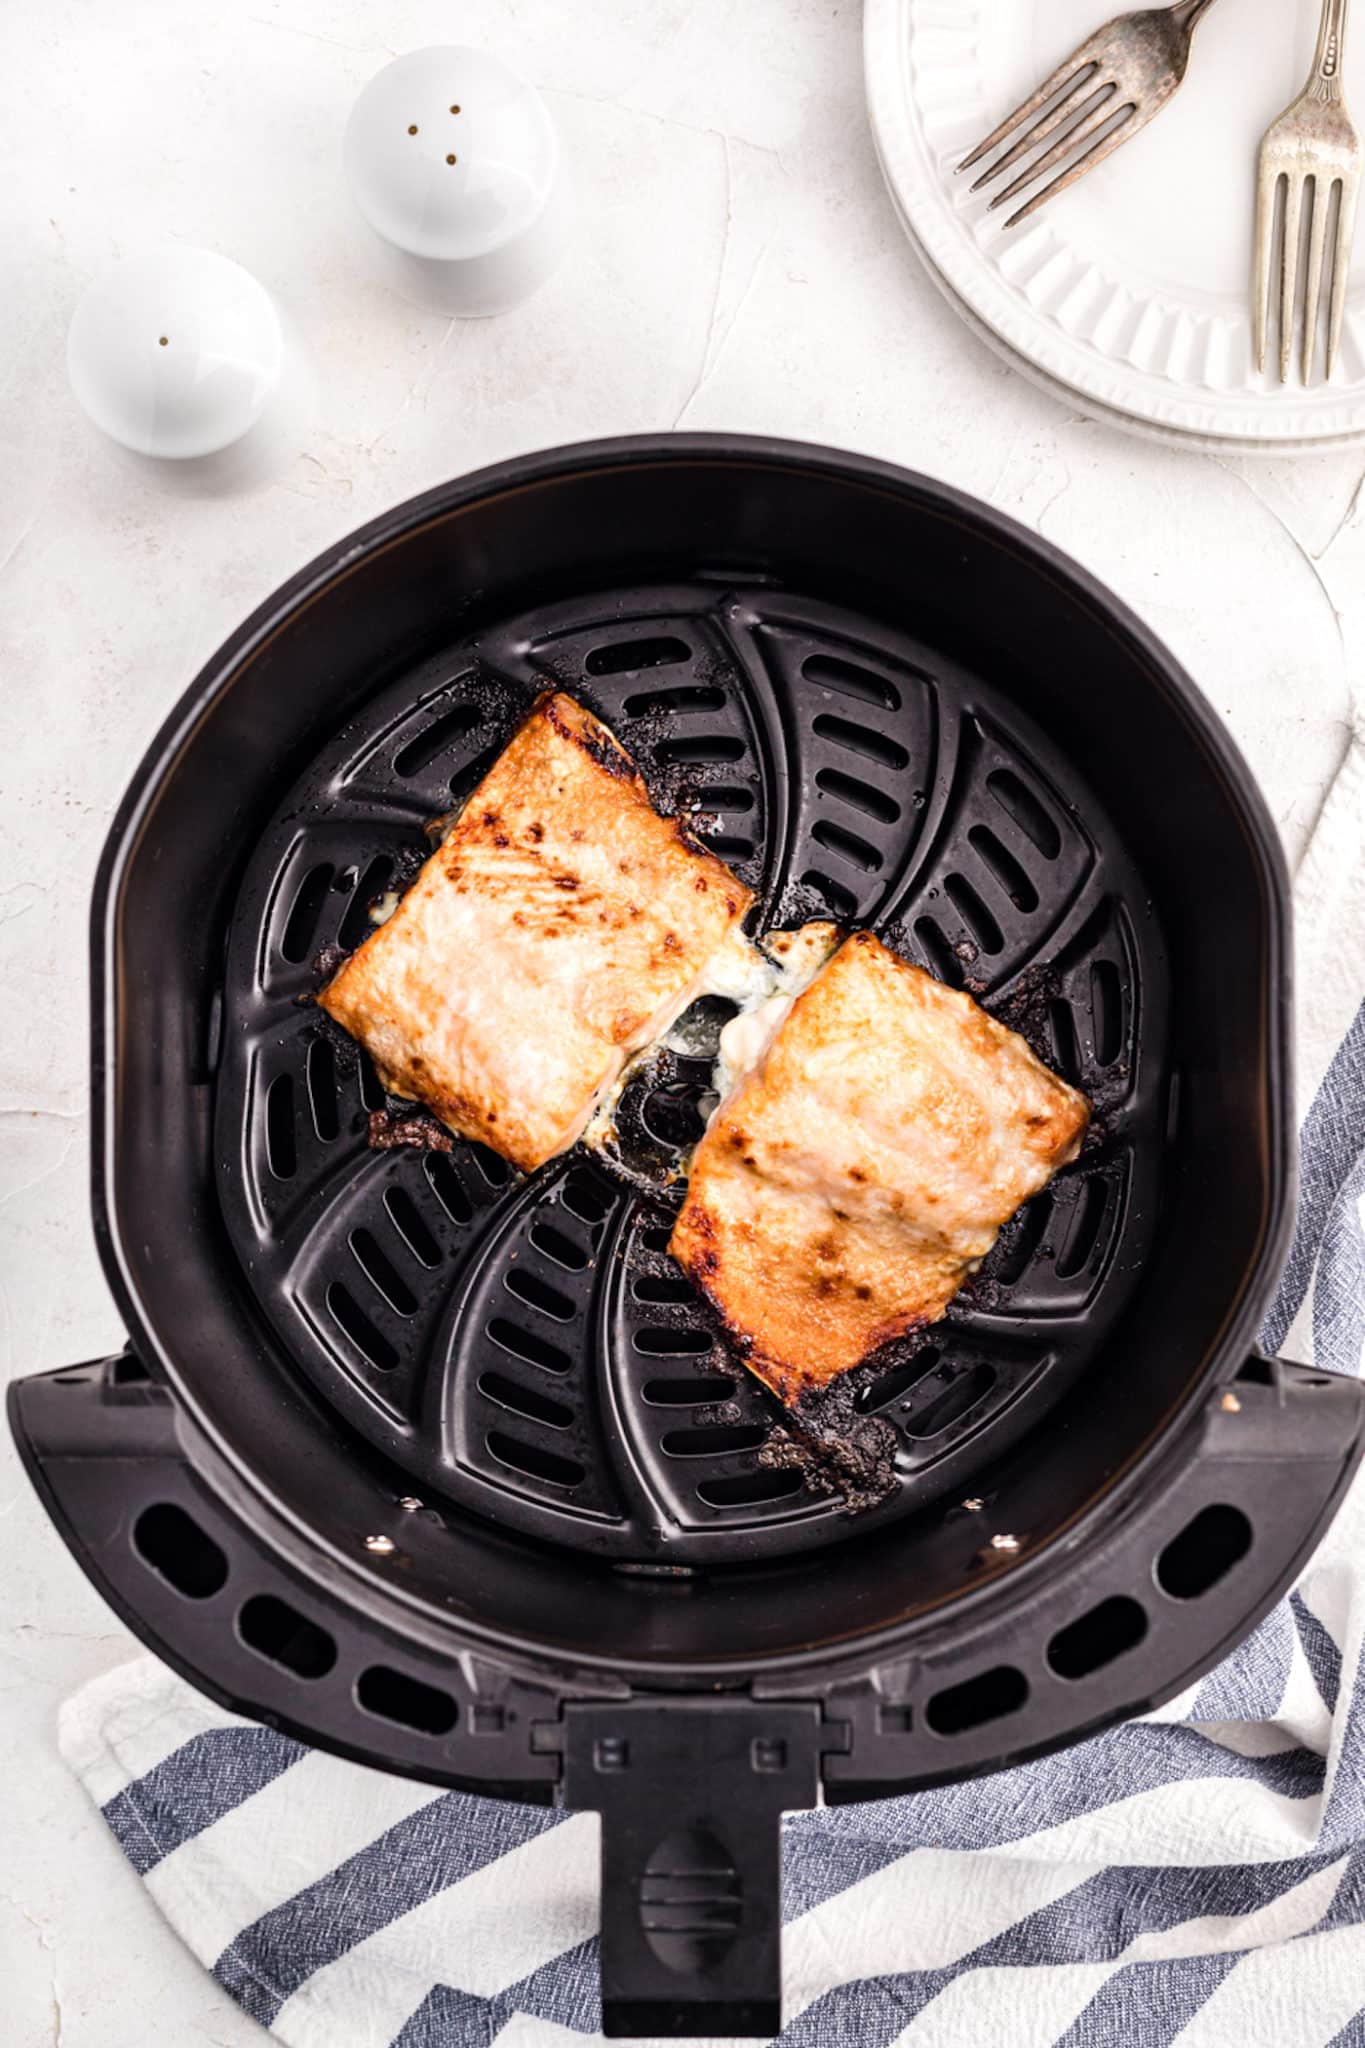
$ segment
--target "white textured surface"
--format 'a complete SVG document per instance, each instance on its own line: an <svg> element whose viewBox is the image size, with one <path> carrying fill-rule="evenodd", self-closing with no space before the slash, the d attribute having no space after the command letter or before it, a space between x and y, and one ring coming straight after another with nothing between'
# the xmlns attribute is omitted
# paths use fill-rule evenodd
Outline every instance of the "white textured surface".
<svg viewBox="0 0 1365 2048"><path fill-rule="evenodd" d="M536 444L679 424L788 434L866 449L947 477L1037 527L1100 573L1168 639L1241 738L1296 857L1344 747L1365 622L1365 530L1359 453L1284 464L1220 461L1153 448L1077 418L1013 374L963 331L908 251L880 177L863 114L859 12L837 0L464 0L457 15L436 0L235 0L196 10L177 1L10 0L0 12L0 72L9 86L0 153L0 455L0 844L0 970L7 993L0 1049L0 1346L14 1375L101 1354L121 1335L94 1253L86 1201L85 919L91 876L108 820L135 761L197 665L255 603L319 548L387 505L450 474ZM171 1938L54 1751L56 1701L132 1646L56 1542L5 1444L0 1444L0 2031L6 2048L248 2047L262 2039ZM505 319L454 326L380 291L339 173L340 132L358 89L392 54L457 35L500 52L546 90L587 205L578 255L536 299ZM197 501L161 496L127 474L92 436L65 391L62 337L80 290L127 242L162 235L218 249L255 273L297 321L320 373L319 417L299 458L256 497Z"/></svg>

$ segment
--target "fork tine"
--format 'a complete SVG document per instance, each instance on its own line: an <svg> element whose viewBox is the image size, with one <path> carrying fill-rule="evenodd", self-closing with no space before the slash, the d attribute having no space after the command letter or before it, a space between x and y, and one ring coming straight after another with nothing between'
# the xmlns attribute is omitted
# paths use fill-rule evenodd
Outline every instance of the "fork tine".
<svg viewBox="0 0 1365 2048"><path fill-rule="evenodd" d="M1097 67L1095 60L1086 56L1089 45L1083 45L1067 58L1044 82L961 161L957 168L959 173L970 168L1000 143L1006 140L1019 125L1046 105L1051 98L1071 81L1069 95L1088 79Z"/></svg>
<svg viewBox="0 0 1365 2048"><path fill-rule="evenodd" d="M1255 353L1258 370L1264 371L1267 345L1271 258L1280 173L1272 170L1263 156L1258 166L1255 236L1253 303Z"/></svg>
<svg viewBox="0 0 1365 2048"><path fill-rule="evenodd" d="M1330 380L1338 350L1343 323L1353 238L1358 187L1358 173L1353 173L1343 180L1334 247L1329 324L1325 375Z"/></svg>
<svg viewBox="0 0 1365 2048"><path fill-rule="evenodd" d="M1092 136L1099 136L1080 157L1007 219L1005 225L1012 227L1027 218L1050 198L1073 183L1103 160L1128 137L1136 108L1133 103L1117 109L1111 97L1092 119L1016 180L991 205L998 206L1061 159L1076 145ZM1120 117L1116 126L1104 133L1105 125L1117 112Z"/></svg>
<svg viewBox="0 0 1365 2048"><path fill-rule="evenodd" d="M1071 185L1097 165L1129 138L1135 109L1130 104L1118 125L1102 136L1081 158L1066 169L1006 220L1004 226L1011 229L1034 213L1053 196Z"/></svg>
<svg viewBox="0 0 1365 2048"><path fill-rule="evenodd" d="M1107 79L1080 101L1069 106L1070 124L1045 153L1039 154L1017 174L1013 181L998 192L991 205L998 206L1035 179L1093 132L1096 114L1112 101L1118 89L1115 80ZM1027 131L1006 158L1002 158L972 187L974 191L1006 167L1007 162L1032 149L1035 144L1044 142L1059 124L1050 118L1046 125L1039 124Z"/></svg>
<svg viewBox="0 0 1365 2048"><path fill-rule="evenodd" d="M1309 237L1309 260L1305 300L1304 330L1301 363L1301 379L1306 385L1311 378L1314 359L1326 232L1334 181L1314 175L1312 179L1311 211Z"/></svg>
<svg viewBox="0 0 1365 2048"><path fill-rule="evenodd" d="M1076 94L1094 73L1079 75L1055 108L1023 131L1008 150L985 167L970 189L976 191L1001 174L1022 155L1043 142L1065 121L1078 122L1093 103L1094 93L1077 102Z"/></svg>
<svg viewBox="0 0 1365 2048"><path fill-rule="evenodd" d="M1279 357L1279 374L1281 383L1287 382L1293 342L1295 293L1299 249L1304 179L1291 173L1287 175L1281 266Z"/></svg>
<svg viewBox="0 0 1365 2048"><path fill-rule="evenodd" d="M1109 80L1099 93L1091 95L1085 104L1092 109L1086 117L1019 173L991 202L992 209L998 208L1027 186L1033 183L1103 127L1117 110L1116 99L1118 89L1115 82Z"/></svg>

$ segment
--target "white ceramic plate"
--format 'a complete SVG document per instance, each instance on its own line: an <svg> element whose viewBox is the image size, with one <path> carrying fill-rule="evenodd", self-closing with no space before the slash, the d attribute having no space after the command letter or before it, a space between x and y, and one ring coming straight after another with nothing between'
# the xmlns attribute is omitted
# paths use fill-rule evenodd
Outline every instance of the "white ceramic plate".
<svg viewBox="0 0 1365 2048"><path fill-rule="evenodd" d="M885 176L907 229L933 276L970 322L1043 383L1070 391L1092 410L1149 433L1202 445L1308 452L1365 439L1365 225L1358 236L1341 351L1332 384L1281 384L1253 364L1249 292L1256 145L1265 127L1302 87L1309 70L1317 28L1318 0L1220 0L1198 28L1186 82L1149 128L1019 229L1005 230L953 169L971 147L1092 31L1121 8L1121 0L865 0L865 61L872 127ZM1365 128L1365 22L1348 38L1344 87Z"/></svg>

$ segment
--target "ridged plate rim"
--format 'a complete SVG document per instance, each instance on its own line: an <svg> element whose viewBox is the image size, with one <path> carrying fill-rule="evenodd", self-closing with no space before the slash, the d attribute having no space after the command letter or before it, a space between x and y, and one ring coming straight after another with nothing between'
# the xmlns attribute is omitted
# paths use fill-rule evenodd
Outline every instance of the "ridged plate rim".
<svg viewBox="0 0 1365 2048"><path fill-rule="evenodd" d="M1005 110L988 103L976 53L984 0L866 0L864 19L865 81L870 122L881 169L902 224L935 283L973 329L1043 388L1073 396L1116 425L1189 448L1280 454L1316 453L1365 444L1365 354L1360 290L1349 304L1342 364L1331 386L1262 385L1250 361L1250 304L1234 319L1124 280L1122 250L1103 271L1069 239L1065 197L1017 234L978 241L972 229L982 205L951 189L958 149L989 129ZM1220 387L1210 380L1215 364L1240 381ZM944 39L961 47L958 62L946 63L941 55Z"/></svg>

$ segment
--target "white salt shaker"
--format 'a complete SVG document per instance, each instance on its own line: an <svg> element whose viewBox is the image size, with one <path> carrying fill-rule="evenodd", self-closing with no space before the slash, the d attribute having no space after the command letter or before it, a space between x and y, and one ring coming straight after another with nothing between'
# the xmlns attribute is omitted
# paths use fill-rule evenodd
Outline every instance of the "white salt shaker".
<svg viewBox="0 0 1365 2048"><path fill-rule="evenodd" d="M259 480L301 431L308 382L272 298L253 276L230 260L208 250L169 244L123 260L97 280L81 298L67 334L67 366L73 392L89 419L142 469L176 488L231 486Z"/></svg>
<svg viewBox="0 0 1365 2048"><path fill-rule="evenodd" d="M387 278L404 296L452 315L479 316L506 310L538 289L559 265L568 244L569 206L558 138L541 94L498 59L478 49L453 45L425 48L403 55L379 72L360 93L344 133L344 164L355 202L377 236Z"/></svg>

